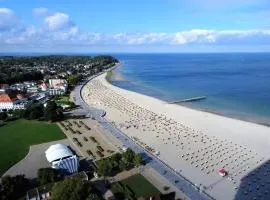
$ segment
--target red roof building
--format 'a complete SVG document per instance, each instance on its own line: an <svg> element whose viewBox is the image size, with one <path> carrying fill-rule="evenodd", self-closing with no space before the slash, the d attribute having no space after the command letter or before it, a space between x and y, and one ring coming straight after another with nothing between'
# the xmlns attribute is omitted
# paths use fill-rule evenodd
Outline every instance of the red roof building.
<svg viewBox="0 0 270 200"><path fill-rule="evenodd" d="M8 109L6 110L13 109L20 109L24 108L24 105L26 101L25 97L21 94L9 93L4 93L0 94L0 110Z"/></svg>
<svg viewBox="0 0 270 200"><path fill-rule="evenodd" d="M12 96L6 93L2 93L4 94L0 94L0 103L11 103L15 101L16 101L17 97L16 99L16 96Z"/></svg>

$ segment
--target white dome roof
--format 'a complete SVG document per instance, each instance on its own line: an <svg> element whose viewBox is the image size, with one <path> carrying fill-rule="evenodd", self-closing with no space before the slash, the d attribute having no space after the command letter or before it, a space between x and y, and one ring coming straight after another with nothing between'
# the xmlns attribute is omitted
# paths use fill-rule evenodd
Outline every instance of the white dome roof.
<svg viewBox="0 0 270 200"><path fill-rule="evenodd" d="M46 157L49 162L52 162L59 159L70 156L73 156L73 154L70 149L66 146L62 144L57 144L50 146L46 151L45 153Z"/></svg>

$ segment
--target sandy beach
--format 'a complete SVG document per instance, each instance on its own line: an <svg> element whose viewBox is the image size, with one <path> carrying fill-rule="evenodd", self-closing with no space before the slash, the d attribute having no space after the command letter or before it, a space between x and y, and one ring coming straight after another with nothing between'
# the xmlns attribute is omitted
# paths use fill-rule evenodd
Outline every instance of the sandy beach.
<svg viewBox="0 0 270 200"><path fill-rule="evenodd" d="M161 159L178 172L200 187L216 199L233 199L236 197L241 198L254 196L264 198L270 194L270 164L267 162L270 156L269 152L270 142L270 128L265 126L226 117L188 108L180 105L168 104L160 100L116 87L107 82L105 78L106 74L102 74L85 85L82 91L82 95L85 101L91 106L106 110L106 119L111 122L118 128ZM225 177L221 177L218 172L223 167L229 174ZM254 189L253 185L261 187Z"/></svg>

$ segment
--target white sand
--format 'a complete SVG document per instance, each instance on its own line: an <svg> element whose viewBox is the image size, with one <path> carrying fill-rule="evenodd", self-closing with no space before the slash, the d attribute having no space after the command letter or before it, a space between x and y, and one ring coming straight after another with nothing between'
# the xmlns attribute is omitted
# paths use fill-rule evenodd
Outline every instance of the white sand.
<svg viewBox="0 0 270 200"><path fill-rule="evenodd" d="M269 159L270 135L270 128L265 126L230 118L192 109L177 105L169 104L160 100L116 87L108 83L105 78L105 74L103 74L88 83L82 90L82 96L90 106L105 109L107 114L106 118L113 123L125 133L136 140L150 150L160 152L159 158L164 161L174 169L196 184L205 187L205 191L217 199L233 199L239 189L240 184L243 185L242 178ZM223 167L228 171L229 175L225 178L221 177L217 171Z"/></svg>

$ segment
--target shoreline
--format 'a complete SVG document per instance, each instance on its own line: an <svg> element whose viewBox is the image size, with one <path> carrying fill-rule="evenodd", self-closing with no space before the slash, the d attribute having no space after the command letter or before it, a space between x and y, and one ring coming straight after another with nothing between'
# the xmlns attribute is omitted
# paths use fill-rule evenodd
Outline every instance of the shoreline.
<svg viewBox="0 0 270 200"><path fill-rule="evenodd" d="M112 84L113 81L110 79L114 76L115 76L116 73L113 71L117 69L116 68L123 66L124 63L120 62L118 63L117 63L112 67L106 70L104 73L106 73L105 79L110 83Z"/></svg>
<svg viewBox="0 0 270 200"><path fill-rule="evenodd" d="M197 106L195 109L195 107L191 105L177 104L173 104L175 105L185 107L190 109L204 112L209 113L216 115L225 117L233 119L256 124L268 127L270 127L270 122L263 122L259 120L253 119L246 117L237 116L233 115L229 115L224 113L215 111L215 110L199 108ZM113 84L114 80L110 79L114 76L121 77L121 79L116 78L117 81L125 81L124 77L118 72L114 71L119 67L120 67L124 65L121 61L119 66L116 66L109 70L113 73L108 77L106 75L106 79L108 83L116 87L143 95L162 101L165 103L169 103L168 102L157 97L152 96L138 92L133 90L129 90L125 88L119 87L120 86Z"/></svg>
<svg viewBox="0 0 270 200"><path fill-rule="evenodd" d="M260 126L264 126L268 128L270 128L270 124L265 124L259 123L255 121L248 120L244 120L240 118L232 117L228 116L218 112L202 109L198 109L194 108L191 106L187 106L180 104L170 104L173 105L178 106L180 107L189 109L195 111L206 113L214 115L221 117L227 118L233 120L235 120L248 123L255 124ZM146 97L156 99L158 101L162 102L164 104L169 104L166 101L155 97L144 94L130 90L128 90L124 88L119 87L110 82L107 78L104 79L108 82L107 83L113 86L122 90L125 90L139 95L146 96ZM115 70L116 67L117 69L117 65L114 69L111 70Z"/></svg>

